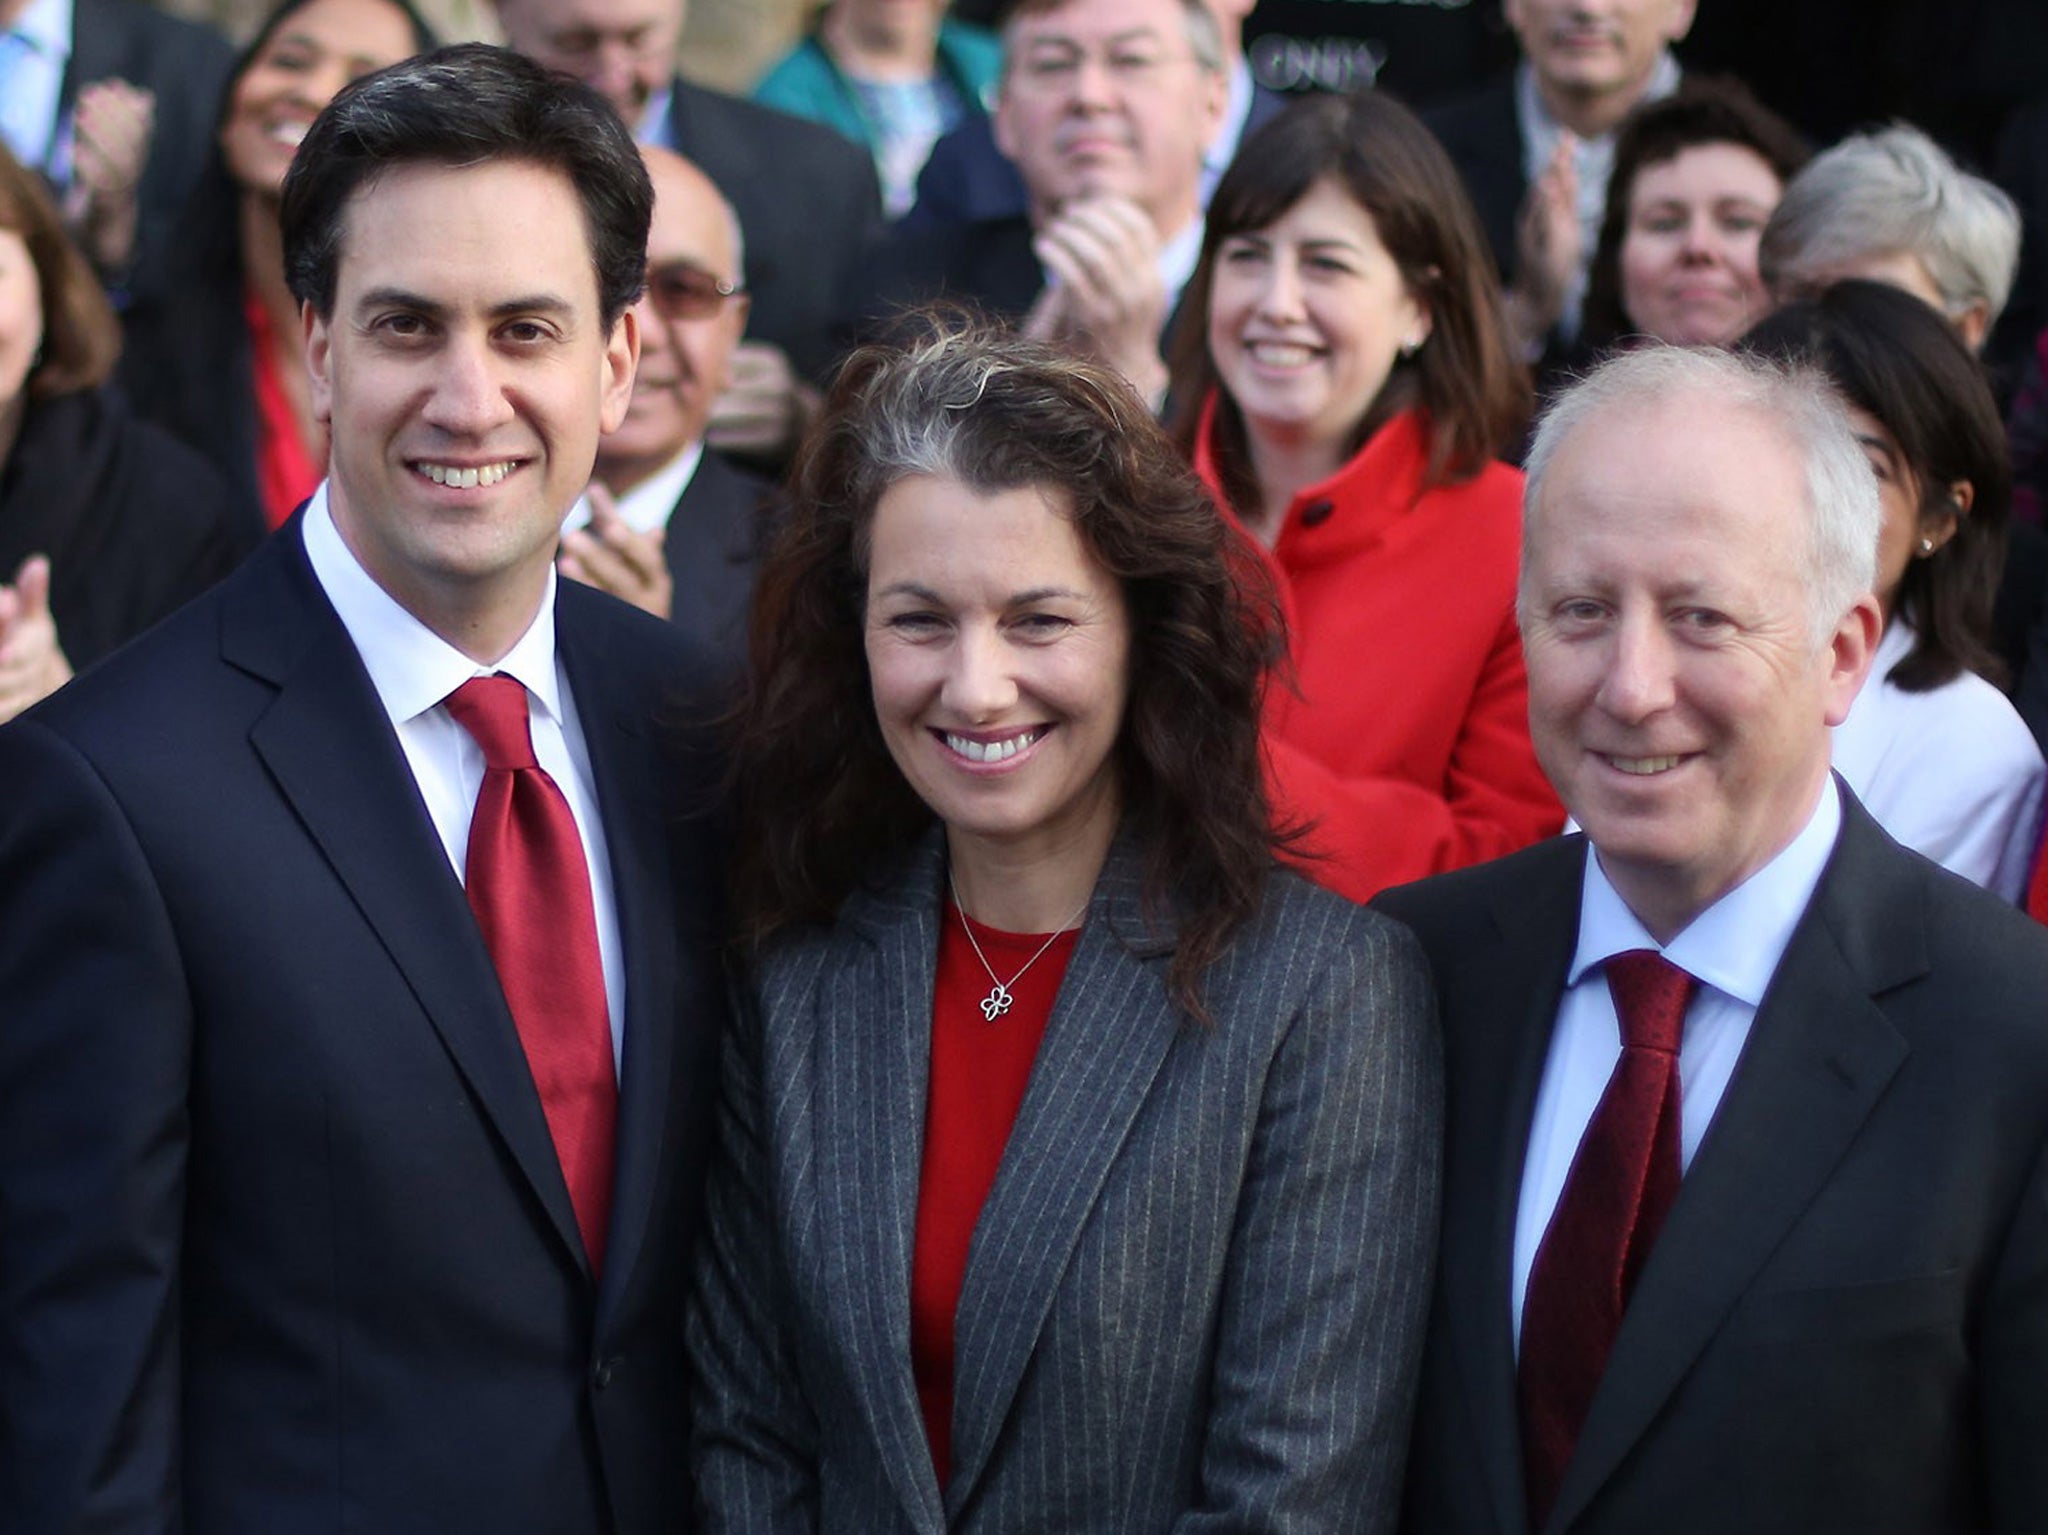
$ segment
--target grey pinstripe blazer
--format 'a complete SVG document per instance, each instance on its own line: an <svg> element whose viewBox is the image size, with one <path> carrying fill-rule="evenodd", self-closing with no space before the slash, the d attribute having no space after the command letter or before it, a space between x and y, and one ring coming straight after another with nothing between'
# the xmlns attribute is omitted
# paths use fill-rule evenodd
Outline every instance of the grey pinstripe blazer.
<svg viewBox="0 0 2048 1535"><path fill-rule="evenodd" d="M1207 978L1212 1031L1177 1011L1164 984L1170 943L1146 932L1134 854L1112 853L1063 982L1017 1122L975 1235L959 1303L951 1484L938 1487L912 1378L909 1296L944 864L935 836L884 885L851 898L836 925L777 947L743 1000L721 1108L721 1146L689 1335L700 1388L692 1445L704 1531L1326 1532L1391 1530L1397 1509L1437 1232L1441 1075L1433 996L1418 947L1405 929L1286 874L1275 878L1263 912Z"/></svg>

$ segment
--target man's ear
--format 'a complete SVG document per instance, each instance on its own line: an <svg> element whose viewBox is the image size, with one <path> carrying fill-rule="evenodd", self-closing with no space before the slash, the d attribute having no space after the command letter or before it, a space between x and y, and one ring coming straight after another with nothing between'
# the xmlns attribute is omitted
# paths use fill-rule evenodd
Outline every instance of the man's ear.
<svg viewBox="0 0 2048 1535"><path fill-rule="evenodd" d="M1845 721L1870 669L1884 625L1883 614L1875 594L1865 593L1842 616L1828 642L1828 677L1826 722L1831 727Z"/></svg>
<svg viewBox="0 0 2048 1535"><path fill-rule="evenodd" d="M606 344L602 364L604 372L601 389L600 432L607 434L616 430L623 422L631 399L640 346L638 316L634 307L628 306L615 322Z"/></svg>
<svg viewBox="0 0 2048 1535"><path fill-rule="evenodd" d="M311 399L314 419L324 425L331 424L332 408L331 352L329 321L321 317L309 301L300 306L306 360L311 382Z"/></svg>

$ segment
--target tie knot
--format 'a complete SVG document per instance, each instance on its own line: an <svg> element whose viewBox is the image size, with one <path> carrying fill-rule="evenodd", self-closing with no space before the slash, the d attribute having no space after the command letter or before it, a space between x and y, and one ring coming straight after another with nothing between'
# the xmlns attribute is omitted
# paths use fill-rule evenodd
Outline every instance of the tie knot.
<svg viewBox="0 0 2048 1535"><path fill-rule="evenodd" d="M1676 1055L1680 1046L1684 1013L1696 983L1693 977L1652 950L1631 950L1610 957L1603 966L1626 1048L1645 1049Z"/></svg>
<svg viewBox="0 0 2048 1535"><path fill-rule="evenodd" d="M450 713L474 739L484 755L487 770L521 770L538 766L531 743L527 690L517 679L503 674L470 678L444 700Z"/></svg>

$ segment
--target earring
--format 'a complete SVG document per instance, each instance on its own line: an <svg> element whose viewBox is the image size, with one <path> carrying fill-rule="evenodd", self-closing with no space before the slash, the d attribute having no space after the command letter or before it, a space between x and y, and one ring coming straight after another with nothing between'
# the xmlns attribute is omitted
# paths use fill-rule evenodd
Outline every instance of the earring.
<svg viewBox="0 0 2048 1535"><path fill-rule="evenodd" d="M1918 542L1918 552L1921 558L1930 557L1936 547L1934 541L1929 537L1922 536Z"/></svg>
<svg viewBox="0 0 2048 1535"><path fill-rule="evenodd" d="M1403 360L1409 360L1413 358L1423 343L1421 339L1412 337L1403 341L1398 348L1399 354Z"/></svg>

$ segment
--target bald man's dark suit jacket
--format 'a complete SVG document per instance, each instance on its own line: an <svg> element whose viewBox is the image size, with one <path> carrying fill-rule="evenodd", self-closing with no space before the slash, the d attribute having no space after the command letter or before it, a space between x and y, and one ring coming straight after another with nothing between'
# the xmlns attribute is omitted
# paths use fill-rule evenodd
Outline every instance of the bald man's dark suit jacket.
<svg viewBox="0 0 2048 1535"><path fill-rule="evenodd" d="M227 582L0 733L0 1530L216 1535L668 1534L688 1523L680 1321L724 992L715 952L720 855L700 790L708 762L665 747L655 720L686 703L694 662L673 629L576 583L559 583L557 644L587 741L615 886L626 989L614 1210L601 1280L586 1259L537 1093L489 956L369 677L307 564L295 520Z"/></svg>
<svg viewBox="0 0 2048 1535"><path fill-rule="evenodd" d="M839 304L866 252L881 233L880 194L871 158L866 150L818 123L674 78L666 146L694 162L712 179L737 213L743 232L748 287L752 297L747 336L782 347L799 371L823 379L836 359L835 321Z"/></svg>
<svg viewBox="0 0 2048 1535"><path fill-rule="evenodd" d="M747 619L758 564L774 509L776 492L773 483L732 464L714 450L707 450L676 504L664 533L664 553L672 584L671 619L705 657L738 677L744 669Z"/></svg>
<svg viewBox="0 0 2048 1535"><path fill-rule="evenodd" d="M2011 909L1894 844L1846 794L1840 842L1770 986L1737 1069L1642 1274L1548 1526L1553 1535L2019 1535L2048 1527L2048 936ZM1529 1125L1577 923L1585 843L1574 836L1387 894L1379 903L1422 937L1440 988L1447 1046L1448 1136L1441 1264L1410 1469L1407 1528L1417 1535L1525 1535L1509 1299L1515 1218Z"/></svg>

